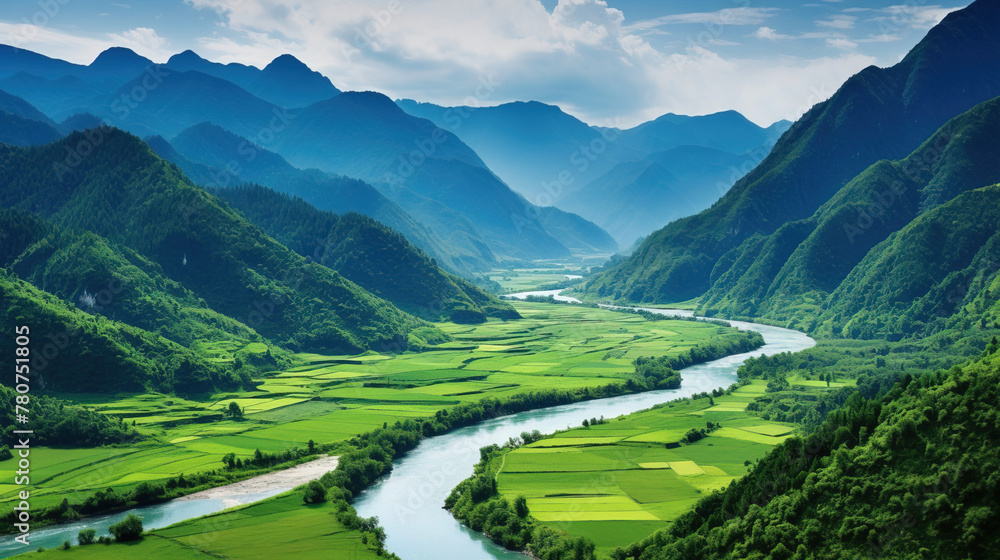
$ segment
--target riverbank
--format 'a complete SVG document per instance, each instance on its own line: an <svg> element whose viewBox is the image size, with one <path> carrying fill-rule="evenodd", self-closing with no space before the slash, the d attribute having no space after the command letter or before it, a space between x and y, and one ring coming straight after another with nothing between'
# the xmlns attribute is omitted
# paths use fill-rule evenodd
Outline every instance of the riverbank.
<svg viewBox="0 0 1000 560"><path fill-rule="evenodd" d="M463 347L468 346L467 340L479 345L476 350L456 350L453 357L444 353L409 356L399 364L431 359L456 362L455 369L463 372L463 377L451 379L434 378L433 383L414 387L398 383L386 388L384 380L397 380L404 376L415 381L414 374L386 369L395 365L396 360L382 359L366 363L361 370L357 364L324 365L322 370L289 372L288 381L300 384L315 378L327 383L335 376L347 380L356 379L359 373L378 380L384 387L372 389L358 382L351 392L355 399L365 394L377 392L381 403L368 405L379 409L379 426L387 415L383 409L396 406L402 413L404 406L410 418L433 433L434 411L449 411L438 406L418 416L412 399L419 393L441 388L478 387L481 392L462 398L462 402L494 402L490 395L525 393L527 386L511 387L509 383L512 379L568 389L589 386L597 382L607 384L630 370L633 356L682 352L717 334L717 327L695 323L674 323L650 322L638 317L573 306L555 306L539 304L519 304L529 318L523 323L511 324L493 323L480 327L455 327ZM625 405L622 414L634 406L645 408L664 399L655 392L612 399L599 399L567 406L585 408ZM346 432L346 427L330 418L319 424L317 419L304 418L295 424L296 430L290 431L283 426L270 427L255 433L281 432L306 437L335 427ZM507 345L499 346L482 336L481 331L495 332L499 329L509 329ZM408 508L419 506L420 494L415 497L395 504ZM469 376L473 369L482 370L488 377L484 383ZM532 367L532 373L525 372L517 376L507 372L508 363L512 369ZM708 382L707 389L728 385L732 381L714 380ZM456 467L469 467L479 458L471 456ZM559 375L542 373L546 367L558 365ZM696 388L702 387L702 380L693 377L687 385ZM398 512L391 510L375 514L384 520ZM345 388L323 389L331 395L345 393ZM202 445L203 440L190 440L180 444ZM343 412L355 418L359 412L352 408ZM447 483L440 487L445 494L453 486ZM409 401L385 401L390 396ZM443 497L432 506L439 511ZM509 385L487 386L502 380ZM367 486L368 482L351 488L359 490ZM394 471L405 461L396 460ZM433 404L427 401L422 408L430 409ZM312 405L292 405L291 410ZM363 509L359 512L364 516L373 515ZM471 454L478 454L478 447L472 447ZM469 355L479 358L474 362L469 362ZM537 413L544 418L548 408ZM442 461L434 466L439 468L449 461ZM196 521L181 527L195 527ZM387 527L391 539L395 530ZM557 427L576 424L577 420ZM427 415L432 419L430 424L424 419ZM286 418L290 413L278 411ZM308 424L309 432L301 429ZM618 368L623 374L614 374Z"/></svg>
<svg viewBox="0 0 1000 560"><path fill-rule="evenodd" d="M220 500L236 502L237 497L260 494L278 489L285 491L307 483L311 480L318 479L326 473L335 469L339 461L339 456L327 456L286 469L269 473L231 484L201 491L178 498L177 501L203 500Z"/></svg>

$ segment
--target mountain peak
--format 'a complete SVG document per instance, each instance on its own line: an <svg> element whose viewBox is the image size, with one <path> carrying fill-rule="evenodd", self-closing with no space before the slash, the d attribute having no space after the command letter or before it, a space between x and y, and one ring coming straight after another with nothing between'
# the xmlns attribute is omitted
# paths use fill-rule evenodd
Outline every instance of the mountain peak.
<svg viewBox="0 0 1000 560"><path fill-rule="evenodd" d="M180 63L190 63L205 62L207 61L192 50L189 49L174 55L169 58L166 65L174 65Z"/></svg>
<svg viewBox="0 0 1000 560"><path fill-rule="evenodd" d="M265 71L268 69L284 69L305 70L309 72L313 71L304 63L292 55L287 53L279 56L274 59L265 67Z"/></svg>
<svg viewBox="0 0 1000 560"><path fill-rule="evenodd" d="M111 47L100 53L90 65L92 69L96 67L108 67L125 64L132 65L141 64L144 66L153 65L152 61L125 47Z"/></svg>

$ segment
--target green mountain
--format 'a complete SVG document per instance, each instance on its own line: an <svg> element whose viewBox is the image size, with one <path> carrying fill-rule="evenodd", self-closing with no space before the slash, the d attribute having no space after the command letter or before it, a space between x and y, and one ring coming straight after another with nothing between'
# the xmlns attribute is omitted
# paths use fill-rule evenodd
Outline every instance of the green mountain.
<svg viewBox="0 0 1000 560"><path fill-rule="evenodd" d="M968 262L934 263L935 251L924 253L925 260L905 264L886 254L899 250L920 252L907 244L921 243L907 233L930 223L941 229L935 245L954 235L965 235L962 247L982 247L982 234L965 228L979 224L945 221L945 214L978 209L968 208L970 197L956 199L962 192L1000 182L1000 164L993 156L1000 148L995 132L1000 123L1000 98L981 104L945 124L936 134L903 160L877 162L845 186L810 218L788 223L769 236L756 236L719 262L718 269L728 266L701 300L703 313L761 316L780 321L794 321L827 333L896 337L924 330L913 325L914 321L928 322L932 319L914 309L908 320L900 323L899 311L886 308L877 298L893 293L902 298L930 296L918 288L917 278L929 278L941 270L964 277ZM860 314L850 330L843 329L853 314L862 312L882 318L881 328L853 328L863 322ZM907 275L911 288L900 293L888 285L899 280L897 274ZM881 290L862 296L858 290ZM947 307L958 303L953 294ZM891 268L873 269L874 263ZM989 216L979 216L988 223Z"/></svg>
<svg viewBox="0 0 1000 560"><path fill-rule="evenodd" d="M354 213L339 215L318 210L303 200L261 186L249 185L234 188L212 189L214 194L242 213L278 241L302 255L335 270L372 293L390 301L401 309L426 319L437 320L445 318L458 322L483 322L488 316L514 320L520 316L509 304L483 292L468 282L437 267L436 262L408 242L405 237L370 218Z"/></svg>
<svg viewBox="0 0 1000 560"><path fill-rule="evenodd" d="M741 180L717 203L698 215L679 220L652 234L629 259L590 282L587 291L591 296L647 302L683 301L704 293L741 251L729 253L756 234L772 234L788 222L808 218L854 177L880 159L903 159L952 117L1000 94L1000 42L994 30L1000 22L1000 4L981 0L944 18L899 64L887 69L869 67L847 81L828 101L818 104L786 132L765 160Z"/></svg>
<svg viewBox="0 0 1000 560"><path fill-rule="evenodd" d="M157 265L128 248L117 246L90 232L71 232L33 224L31 228L17 227L15 234L14 227L5 226L3 230L9 237L25 238L24 232L36 234L15 259L2 264L10 267L18 277L87 311L158 334L174 342L189 347L199 341L230 341L235 343L264 342L263 338L245 325L207 308L204 301L178 283L165 277ZM6 216L5 222L24 218ZM12 211L0 209L0 213L8 215ZM43 235L43 230L54 230Z"/></svg>
<svg viewBox="0 0 1000 560"><path fill-rule="evenodd" d="M198 353L150 332L76 309L63 300L39 289L4 270L0 270L0 318L4 325L28 325L44 344L37 349L45 354L37 354L31 363L36 382L49 390L91 392L96 390L139 391L150 389L183 393L199 393L215 387L235 387L238 383L231 372L209 361ZM0 342L0 351L14 356L14 338L10 335Z"/></svg>
<svg viewBox="0 0 1000 560"><path fill-rule="evenodd" d="M292 349L338 352L405 348L407 333L423 323L321 265L308 261L274 240L200 188L191 185L177 168L159 158L138 138L116 129L104 128L73 134L59 142L36 148L0 147L0 168L4 169L0 205L38 214L64 229L88 231L144 256L169 278L204 300L207 307L243 323L274 342ZM90 154L67 158L84 141L95 147Z"/></svg>
<svg viewBox="0 0 1000 560"><path fill-rule="evenodd" d="M318 170L301 170L294 167L278 154L210 123L201 123L185 130L168 143L160 138L147 140L160 156L176 164L198 185L216 187L234 186L242 182L253 182L302 198L317 208L340 214L354 212L366 215L398 231L447 269L460 274L469 275L489 270L496 266L495 256L482 243L459 245L460 237L445 241L372 186L362 181L334 175Z"/></svg>

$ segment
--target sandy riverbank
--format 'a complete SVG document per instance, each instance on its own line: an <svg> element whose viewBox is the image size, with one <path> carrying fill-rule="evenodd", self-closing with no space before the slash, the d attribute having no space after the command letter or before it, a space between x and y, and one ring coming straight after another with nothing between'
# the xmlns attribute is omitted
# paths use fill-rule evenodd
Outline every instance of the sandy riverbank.
<svg viewBox="0 0 1000 560"><path fill-rule="evenodd" d="M327 456L283 470L265 474L239 482L194 493L177 499L179 500L216 499L228 500L240 496L260 493L278 489L284 491L306 483L314 479L320 478L323 474L336 468L339 457L335 456Z"/></svg>

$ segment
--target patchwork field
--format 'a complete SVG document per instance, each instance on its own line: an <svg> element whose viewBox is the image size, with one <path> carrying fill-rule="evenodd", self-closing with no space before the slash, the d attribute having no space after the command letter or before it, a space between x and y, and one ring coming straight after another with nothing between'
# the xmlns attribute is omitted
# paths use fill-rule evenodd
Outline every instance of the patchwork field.
<svg viewBox="0 0 1000 560"><path fill-rule="evenodd" d="M127 488L139 483L221 468L225 453L247 458L257 449L268 453L307 445L307 441L333 443L397 420L431 416L438 410L490 396L500 397L519 392L553 388L594 387L617 381L634 370L631 362L638 356L672 355L714 338L736 335L734 331L692 321L648 321L638 316L582 307L516 302L524 320L506 322L493 320L478 326L439 324L454 340L428 352L397 355L326 356L300 353L296 366L266 376L253 391L218 394L203 403L164 394L64 395L99 411L132 422L150 439L130 446L82 450L33 448L33 507L57 504L64 498L76 501L108 487ZM245 411L244 420L228 419L222 412L234 401ZM11 503L15 487L0 484L0 502ZM612 443L607 437L599 437L593 444Z"/></svg>
<svg viewBox="0 0 1000 560"><path fill-rule="evenodd" d="M293 493L257 504L209 516L152 532L139 541L111 547L100 545L76 546L68 551L54 549L38 554L31 554L31 558L72 558L76 559L139 558L146 560L206 560L218 558L232 558L270 560L276 558L326 559L330 558L373 559L380 557L361 543L357 531L350 530L338 523L333 507L328 503L306 507L302 505L300 493Z"/></svg>
<svg viewBox="0 0 1000 560"><path fill-rule="evenodd" d="M599 553L606 554L616 547L638 541L672 521L702 497L746 474L745 460L756 460L793 433L793 425L763 421L744 412L747 402L762 393L767 383L759 381L720 397L680 401L585 428L564 431L508 453L497 476L499 491L511 501L520 494L526 497L531 516L552 527L595 540ZM680 442L689 429L705 429L708 422L723 425L692 445Z"/></svg>

